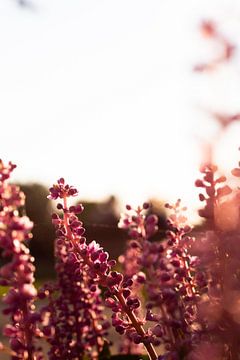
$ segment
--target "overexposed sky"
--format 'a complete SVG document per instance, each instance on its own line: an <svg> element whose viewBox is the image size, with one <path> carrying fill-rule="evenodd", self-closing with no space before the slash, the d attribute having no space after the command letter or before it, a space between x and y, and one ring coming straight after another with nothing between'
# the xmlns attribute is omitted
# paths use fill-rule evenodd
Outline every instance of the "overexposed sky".
<svg viewBox="0 0 240 360"><path fill-rule="evenodd" d="M3 160L11 160L18 165L14 180L21 181L38 181L50 186L60 175L79 188L82 198L101 198L113 193L128 202L139 202L153 196L173 200L181 196L186 203L193 207L197 200L197 191L193 186L201 159L201 144L214 138L219 129L207 113L207 109L234 112L240 111L240 70L238 52L232 64L220 67L215 73L201 75L191 73L196 62L211 59L217 50L213 44L202 38L198 30L198 24L203 19L212 19L221 25L221 30L237 43L240 33L240 4L238 0L120 0L32 0L30 9L18 7L14 0L0 0L0 112L1 130L0 153ZM234 125L223 140L218 142L216 159L222 167L233 167L238 159L240 126Z"/></svg>

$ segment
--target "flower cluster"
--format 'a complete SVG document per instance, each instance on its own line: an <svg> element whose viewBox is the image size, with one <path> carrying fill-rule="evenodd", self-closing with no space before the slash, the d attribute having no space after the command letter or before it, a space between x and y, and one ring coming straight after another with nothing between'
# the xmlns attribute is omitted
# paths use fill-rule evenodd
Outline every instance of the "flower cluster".
<svg viewBox="0 0 240 360"><path fill-rule="evenodd" d="M119 257L119 263L121 264L123 273L126 278L133 279L134 281L132 288L132 293L141 297L141 301L142 305L140 309L138 309L138 315L144 318L145 298L143 295L143 288L146 282L146 275L145 270L148 266L147 263L152 265L156 259L157 248L163 248L159 243L152 244L148 241L158 230L158 217L153 214L149 214L150 206L147 202L135 209L129 205L126 205L126 212L121 217L119 223L119 227L127 230L130 239L127 243L125 253ZM138 353L142 348L137 344L133 344L130 337L124 337L120 348L123 353ZM151 334L154 345L159 345L159 341L153 333Z"/></svg>
<svg viewBox="0 0 240 360"><path fill-rule="evenodd" d="M238 357L239 351L239 322L238 318L239 314L238 303L240 294L239 277L240 259L238 250L239 234L239 190L234 190L226 184L222 185L227 180L224 176L217 177L217 166L205 166L202 170L203 176L203 180L197 180L196 185L205 189L206 195L200 194L200 200L205 201L205 207L199 213L206 218L207 230L203 234L199 233L194 252L195 251L201 259L201 265L204 270L205 276L209 278L205 295L198 307L198 317L204 325L204 334L199 345L196 349L197 352L204 352L207 345L206 339L211 337L211 341L218 353L218 358L234 359ZM235 168L231 173L235 176L239 177L239 168Z"/></svg>
<svg viewBox="0 0 240 360"><path fill-rule="evenodd" d="M227 181L226 176L217 176L217 170L218 170L217 166L210 164L206 164L202 166L200 170L203 175L203 179L197 179L195 183L196 186L204 189L205 193L206 194L200 193L199 196L200 201L205 202L204 208L199 210L199 215L207 220L207 225L211 228L215 220L217 216L218 218L219 203L221 203L221 199L227 195L231 194L232 190L228 185L221 185Z"/></svg>
<svg viewBox="0 0 240 360"><path fill-rule="evenodd" d="M116 260L109 260L109 254L102 249L94 240L87 245L85 237L83 237L84 229L81 221L79 221L76 215L77 210L75 206L68 208L67 203L67 198L73 194L68 193L71 188L74 196L77 192L75 189L65 184L64 180L60 179L56 185L50 189L50 198L54 199L59 198L63 199L63 203L56 206L63 211L63 220L57 215L53 215L53 221L57 229L57 251L63 262L72 267L71 276L82 276L85 270L87 276L85 282L86 291L90 291L97 296L99 292L99 286L105 288L104 296L105 298L105 305L111 309L113 313L112 318L112 324L120 335L127 334L136 343L143 342L152 360L158 359L152 343L154 341L153 337L144 330L143 325L144 321L138 318L135 311L140 307L140 300L132 293L131 288L133 284L133 279L126 277L112 268L116 265ZM102 336L106 333L102 325L97 328L103 331ZM78 278L77 281L82 281L82 278ZM90 307L92 312L93 306Z"/></svg>
<svg viewBox="0 0 240 360"><path fill-rule="evenodd" d="M95 285L91 276L89 276L87 267L75 251L75 241L85 242L83 235L85 231L77 216L83 211L83 207L80 205L68 207L67 198L77 194L77 190L65 184L64 179L59 179L56 185L51 188L49 198L55 200L59 198L63 200L63 203L58 203L57 208L63 212L63 219L57 214L52 214L52 221L56 229L55 253L56 259L56 271L58 280L54 287L47 285L38 293L41 298L48 296L49 300L48 305L43 307L42 312L45 316L48 314L48 320L43 330L50 345L49 355L49 359L82 359L87 355L91 356L91 359L97 359L103 348L104 341L109 325L102 312L103 308L98 285Z"/></svg>
<svg viewBox="0 0 240 360"><path fill-rule="evenodd" d="M206 286L206 280L202 273L197 273L196 268L198 263L197 258L191 255L190 251L194 238L187 235L192 229L187 223L187 219L183 212L187 209L181 206L180 199L173 205L165 205L172 213L168 219L169 229L166 233L166 239L161 242L151 242L149 237L157 231L158 218L154 215L146 215L144 211L150 207L145 204L137 209L133 209L127 204L127 213L123 215L120 221L120 226L127 229L130 237L135 239L129 241L126 253L122 261L125 269L129 272L132 270L132 274L140 283L144 284L147 310L146 315L146 320L156 323L149 331L155 338L154 345L164 344L166 349L164 358L169 359L177 358L175 353L186 353L190 351L189 344L198 331L200 326L197 322L197 305L200 295ZM127 254L131 251L134 251L135 259L134 260Z"/></svg>
<svg viewBox="0 0 240 360"><path fill-rule="evenodd" d="M158 230L158 217L154 214L148 214L149 207L149 203L145 203L140 207L134 209L129 205L126 206L126 213L122 215L119 223L119 227L126 229L130 238L129 242L127 243L127 247L125 255L120 257L120 259L124 269L125 275L133 278L138 286L146 283L148 293L150 297L153 290L153 292L160 287L152 283L159 280L155 271L160 263L164 249L163 245L159 242L151 242L150 239Z"/></svg>
<svg viewBox="0 0 240 360"><path fill-rule="evenodd" d="M158 230L158 218L155 214L150 214L146 215L146 213L149 209L149 203L145 203L141 206L136 209L132 208L130 205L126 205L127 212L123 214L119 222L119 227L128 230L128 235L129 233L130 238L135 239L143 238L144 239L148 239L155 234Z"/></svg>
<svg viewBox="0 0 240 360"><path fill-rule="evenodd" d="M136 290L138 291L139 286L145 283L147 279L153 281L152 272L154 269L156 264L158 264L162 255L164 249L161 243L157 242L151 242L150 239L158 230L158 217L154 214L148 214L149 207L149 203L145 203L134 210L130 205L126 205L126 213L122 214L121 218L119 222L119 227L127 230L130 240L128 241L125 255L120 257L121 262L124 270L125 276L129 276L133 278L138 286ZM147 281L147 287L150 283ZM147 289L151 292L150 288Z"/></svg>
<svg viewBox="0 0 240 360"><path fill-rule="evenodd" d="M10 324L5 325L3 332L5 336L9 337L10 341L10 347L12 351L12 359L19 359L38 360L42 359L41 349L34 344L35 337L40 337L41 333L37 326L37 321L41 319L39 315L35 310L34 302L36 298L37 292L34 286L34 274L35 268L33 264L34 259L30 254L27 244L28 240L31 239L31 234L32 224L26 216L19 216L18 208L24 206L24 195L17 186L11 185L8 180L15 166L11 162L5 166L0 160L0 246L2 250L1 255L7 260L0 270L0 285L9 287L8 291L3 298L3 302L5 306L3 313L11 318Z"/></svg>

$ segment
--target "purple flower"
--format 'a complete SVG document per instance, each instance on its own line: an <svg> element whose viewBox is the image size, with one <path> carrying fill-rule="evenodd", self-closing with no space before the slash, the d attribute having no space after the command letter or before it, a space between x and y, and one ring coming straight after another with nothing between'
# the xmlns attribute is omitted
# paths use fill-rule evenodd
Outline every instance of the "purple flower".
<svg viewBox="0 0 240 360"><path fill-rule="evenodd" d="M105 295L107 306L111 308L113 312L112 319L112 324L120 335L128 331L135 331L141 338L150 356L151 360L156 360L157 356L151 341L145 341L148 337L143 327L143 321L136 316L135 311L140 307L140 302L138 298L131 295L132 280L124 278L122 274L113 270L116 262L109 259L109 255L97 242L93 241L87 244L85 239L82 235L82 223L78 220L72 207L68 208L67 199L70 196L75 196L77 189L70 194L68 190L73 188L61 180L58 184L50 188L50 198L62 198L63 219L54 214L53 221L57 231L61 233L56 242L56 254L58 261L56 267L59 278L60 299L57 300L60 304L65 303L64 317L59 318L59 313L57 309L56 317L51 320L54 324L55 329L59 329L60 333L57 333L57 339L62 339L57 348L59 352L59 347L65 353L69 343L64 341L65 337L70 338L69 329L68 313L69 303L77 313L74 317L73 323L77 328L76 333L78 337L75 345L76 353L80 354L84 354L91 344L97 346L105 333L105 329L100 325L103 318L99 307L101 303L99 286L106 288ZM57 351L53 345L51 352L51 359L57 359L54 355ZM97 331L98 328L98 333L94 335L95 341L89 342L89 336ZM95 325L93 328L93 322L89 319L94 313ZM80 310L73 305L76 300ZM84 316L81 315L80 309L84 309ZM63 328L65 336L60 335ZM77 291L82 291L77 296ZM53 344L57 341L54 337ZM86 327L85 321L87 321L88 327ZM80 303L85 301L85 305Z"/></svg>
<svg viewBox="0 0 240 360"><path fill-rule="evenodd" d="M3 332L5 336L9 337L9 341L10 347L14 353L13 358L30 359L28 360L39 359L43 359L41 349L35 345L36 337L41 337L42 335L36 323L41 320L37 313L33 311L35 310L34 302L38 293L34 285L34 274L35 268L33 264L34 259L30 254L29 250L25 244L32 236L31 234L32 224L26 216L21 217L18 212L18 208L24 206L24 194L20 191L18 187L8 183L12 170L16 167L11 163L5 165L0 160L0 222L2 225L0 231L0 243L2 257L6 258L9 262L2 266L0 270L0 284L4 286L8 286L9 290L3 298L3 302L5 306L3 313L10 316L11 320L9 324L5 325Z"/></svg>
<svg viewBox="0 0 240 360"><path fill-rule="evenodd" d="M55 200L59 198L62 199L66 197L77 196L78 194L77 189L72 186L65 184L65 180L62 178L60 178L57 182L57 184L55 184L49 189L50 195L47 197L50 199Z"/></svg>

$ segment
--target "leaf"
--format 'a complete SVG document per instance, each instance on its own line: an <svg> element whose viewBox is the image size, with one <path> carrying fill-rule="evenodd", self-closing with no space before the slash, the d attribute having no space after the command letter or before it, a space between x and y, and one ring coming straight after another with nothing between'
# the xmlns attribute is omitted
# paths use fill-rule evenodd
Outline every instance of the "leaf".
<svg viewBox="0 0 240 360"><path fill-rule="evenodd" d="M231 172L233 176L238 177L240 177L240 168L234 168Z"/></svg>
<svg viewBox="0 0 240 360"><path fill-rule="evenodd" d="M198 187L204 187L204 184L202 180L198 179L195 181L195 186Z"/></svg>
<svg viewBox="0 0 240 360"><path fill-rule="evenodd" d="M226 181L227 180L225 176L222 176L218 178L215 182L216 183L221 183Z"/></svg>
<svg viewBox="0 0 240 360"><path fill-rule="evenodd" d="M222 196L229 195L232 191L232 189L227 185L223 187L222 187L217 190L217 194L218 196Z"/></svg>

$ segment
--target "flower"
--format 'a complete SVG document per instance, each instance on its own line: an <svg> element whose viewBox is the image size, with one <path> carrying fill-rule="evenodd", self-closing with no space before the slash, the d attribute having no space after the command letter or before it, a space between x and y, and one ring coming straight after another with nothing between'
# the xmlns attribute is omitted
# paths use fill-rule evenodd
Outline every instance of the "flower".
<svg viewBox="0 0 240 360"><path fill-rule="evenodd" d="M3 314L12 316L9 324L5 325L3 332L5 336L9 337L10 348L14 353L17 358L33 360L34 359L38 360L43 359L42 355L41 348L36 346L35 339L41 336L41 332L38 327L37 322L41 320L39 314L35 311L35 307L34 303L37 296L37 291L34 285L34 274L35 268L33 264L34 260L27 247L26 242L32 237L31 230L33 225L30 221L27 216L20 216L17 208L24 205L24 195L17 186L10 184L8 181L15 166L11 162L5 166L1 160L0 163L0 245L2 257L6 258L8 262L0 268L0 285L9 287L9 289L3 298L4 307Z"/></svg>

